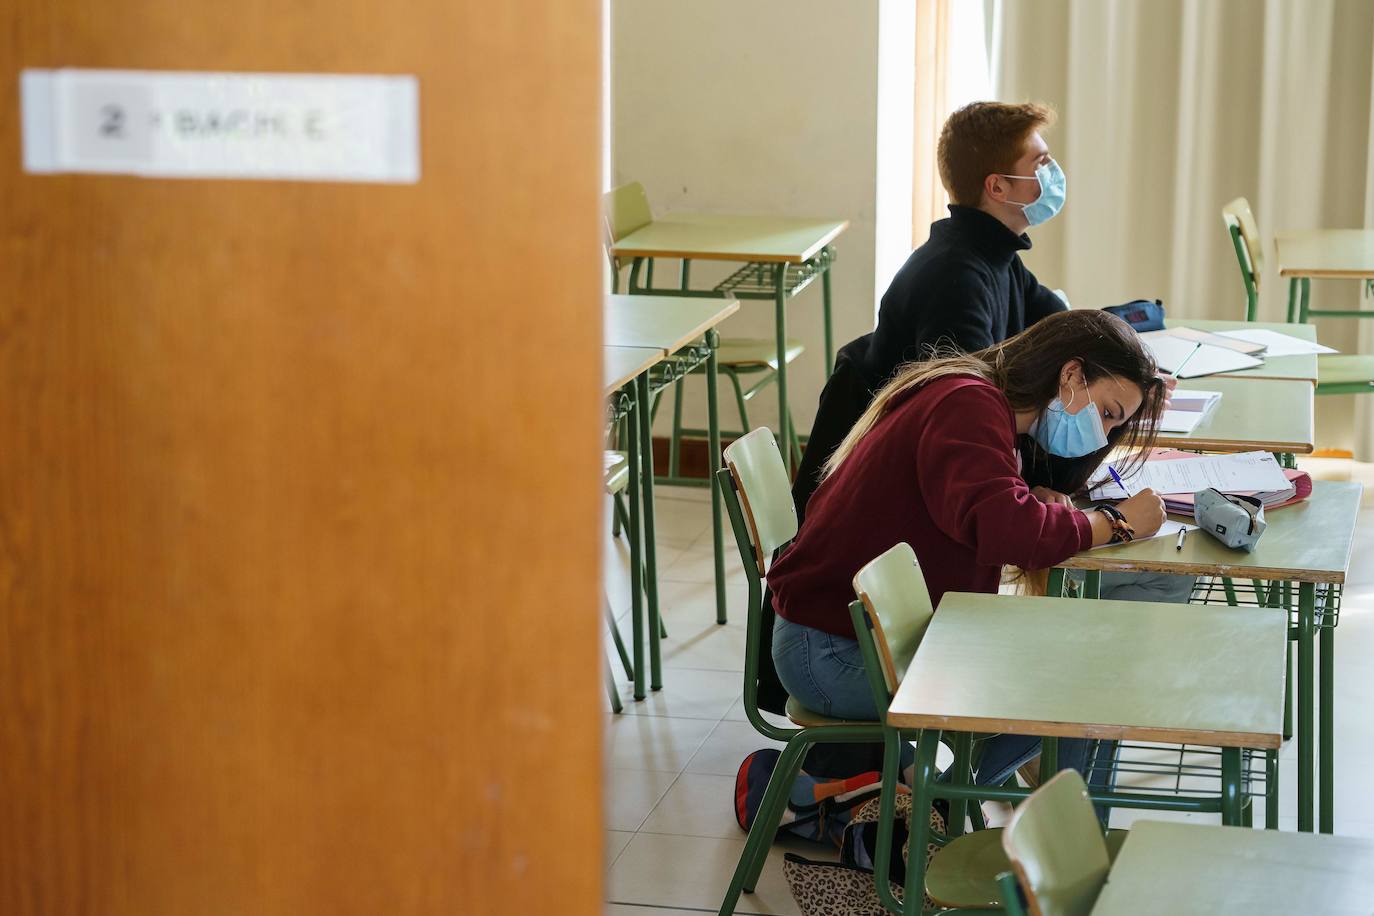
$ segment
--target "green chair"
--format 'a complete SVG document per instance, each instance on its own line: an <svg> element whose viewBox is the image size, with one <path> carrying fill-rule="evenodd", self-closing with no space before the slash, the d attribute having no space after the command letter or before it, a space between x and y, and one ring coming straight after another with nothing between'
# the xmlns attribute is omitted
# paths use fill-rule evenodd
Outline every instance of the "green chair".
<svg viewBox="0 0 1374 916"><path fill-rule="evenodd" d="M874 701L884 716L935 612L923 575L912 548L903 541L859 569L852 582L858 599L850 607ZM951 801L948 822L953 837L934 856L925 878L925 892L940 907L963 909L999 909L1002 905L1002 892L996 876L1010 867L999 846L1000 830L979 830L962 835L962 825L968 813L967 800ZM885 790L877 844L877 888L886 906L900 913L901 905L892 895L888 878L892 832L895 792ZM897 770L900 750L896 730L886 730L884 779ZM972 736L964 734L954 739L955 768L970 768L973 760Z"/></svg>
<svg viewBox="0 0 1374 916"><path fill-rule="evenodd" d="M999 878L1007 890L1008 913L1022 914L1018 885L1030 916L1088 916L1106 880L1110 867L1128 832L1115 830L1110 838L1104 838L1083 778L1074 770L1061 771L1022 803L1001 835L1002 846L1012 870Z"/></svg>
<svg viewBox="0 0 1374 916"><path fill-rule="evenodd" d="M733 442L724 452L724 466L716 477L734 533L748 585L748 595L743 704L747 719L763 737L787 743L769 783L719 913L732 914L741 893L753 891L784 812L790 790L808 750L817 743L883 743L885 730L880 722L855 722L831 718L816 712L789 698L786 715L798 728L780 727L766 720L758 706L758 650L761 637L763 583L771 558L794 538L798 529L788 476L776 440L768 428L759 428ZM981 817L974 816L974 825L981 825ZM900 748L893 759L900 761Z"/></svg>
<svg viewBox="0 0 1374 916"><path fill-rule="evenodd" d="M617 520L625 511L621 497L628 484L628 457L624 452L606 451L603 455L603 480L605 491L613 497ZM627 677L633 679L633 667L620 633L609 600L603 593L604 612L612 639ZM608 694L613 712L622 713L622 703L608 662L605 666ZM626 532L631 531L627 515L623 523Z"/></svg>
<svg viewBox="0 0 1374 916"><path fill-rule="evenodd" d="M1237 257L1246 294L1246 321L1256 321L1258 292L1264 264L1262 241L1256 221L1247 199L1240 196L1222 207L1222 216L1231 238ZM1323 354L1318 357L1318 383L1315 394L1324 395L1367 393L1374 392L1374 356L1355 354ZM1291 300L1287 321L1301 320L1305 322L1309 314L1320 316L1321 312L1304 310L1302 316L1294 316Z"/></svg>
<svg viewBox="0 0 1374 916"><path fill-rule="evenodd" d="M761 637L763 580L774 553L789 544L797 532L796 515L790 492L790 481L774 436L768 428L759 428L736 440L724 452L724 467L718 472L716 482L722 494L747 579L748 597L743 703L746 716L755 729L766 738L787 743L769 782L719 913L732 914L741 894L753 891L781 821L792 785L811 746L824 742L882 742L883 727L880 722L848 722L829 718L789 700L786 714L799 728L780 727L766 720L758 706L758 650Z"/></svg>
<svg viewBox="0 0 1374 916"><path fill-rule="evenodd" d="M717 352L718 371L729 379L733 389L741 424L739 433L722 433L722 437L734 437L751 428L746 404L776 379L778 364L777 342L771 338L722 337ZM611 244L653 221L645 190L639 182L632 182L609 191L603 197L604 232L612 277L612 292L619 292L620 272L626 265L610 253ZM679 477L681 439L684 435L705 436L706 430L682 427L682 388L679 380L674 401L674 417L672 438L670 445L668 478L675 479ZM784 357L789 365L804 353L805 347L800 341L788 338ZM796 461L800 462L800 440L789 418L789 445ZM683 261L682 266L682 286L685 290L690 261ZM652 286L654 259L647 260L648 285ZM658 401L656 396L653 409L656 414ZM705 371L703 366L694 371ZM746 387L747 379L753 382Z"/></svg>

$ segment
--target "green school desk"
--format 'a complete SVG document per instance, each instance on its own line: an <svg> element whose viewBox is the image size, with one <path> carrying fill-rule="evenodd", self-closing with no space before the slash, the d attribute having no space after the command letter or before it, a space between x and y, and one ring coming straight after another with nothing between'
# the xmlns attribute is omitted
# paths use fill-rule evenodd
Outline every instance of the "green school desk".
<svg viewBox="0 0 1374 916"><path fill-rule="evenodd" d="M1223 398L1189 434L1159 432L1157 442L1161 447L1220 452L1268 451L1283 454L1310 454L1314 449L1314 386L1307 381L1209 376L1179 381L1179 390L1221 391Z"/></svg>
<svg viewBox="0 0 1374 916"><path fill-rule="evenodd" d="M1239 824L1246 818L1242 788L1241 748L1276 749L1280 746L1283 716L1285 615L1281 610L957 593L945 594L888 709L886 724L901 731L930 730L1181 743L1221 748L1221 794L1203 797L1092 790L1093 799L1121 807L1219 811L1226 823ZM936 744L927 733L918 738L912 810L926 812L934 794L964 801L982 799L1020 800L1028 789L970 785L968 773L953 767L949 783L934 783ZM906 900L920 904L924 856L909 856ZM924 816L912 819L911 849L926 849L928 825ZM1042 770L1055 768L1053 743L1042 750ZM961 805L952 805L951 832L961 833Z"/></svg>
<svg viewBox="0 0 1374 916"><path fill-rule="evenodd" d="M1319 736L1320 830L1330 834L1334 819L1333 768L1334 753L1333 716L1334 631L1339 619L1340 592L1348 569L1362 490L1359 483L1314 481L1312 495L1303 502L1266 512L1267 529L1253 552L1235 551L1197 530L1188 533L1182 550L1176 550L1176 539L1166 537L1084 551L1064 562L1050 577L1049 593L1062 594L1064 569L1125 572L1156 572L1253 580L1256 603L1270 607L1284 607L1297 613L1286 635L1297 643L1298 825L1304 832L1313 830L1314 775L1313 771L1314 725ZM1314 651L1319 641L1320 661L1319 697L1314 711ZM1292 583L1298 584L1298 600L1295 609L1287 599ZM1088 595L1096 594L1098 575L1090 575L1086 586ZM1266 811L1270 826L1277 826L1277 810ZM1231 604L1238 600L1234 593L1226 595Z"/></svg>
<svg viewBox="0 0 1374 916"><path fill-rule="evenodd" d="M1160 821L1135 821L1108 875L1107 882L1091 912L1092 916L1155 916L1159 914L1210 914L1214 916L1289 916L1302 913L1330 916L1366 916L1374 910L1374 840Z"/></svg>
<svg viewBox="0 0 1374 916"><path fill-rule="evenodd" d="M1316 354L1264 357L1264 365L1251 369L1219 374L1215 377L1233 377L1237 378L1302 380L1315 384L1318 380L1318 359ZM1288 335L1309 342L1317 342L1316 328L1309 324L1274 322L1253 322L1172 318L1167 321L1168 327L1184 327L1213 332L1237 330L1267 330Z"/></svg>
<svg viewBox="0 0 1374 916"><path fill-rule="evenodd" d="M645 479L642 474L641 437L636 433L640 417L647 414L647 392L641 399L640 382L647 379L650 369L666 360L661 348L605 346L603 350L603 384L612 423L620 423L629 466L627 497L630 520L627 536L630 546L630 572L634 681L634 695L638 700L645 697L644 632L645 620L643 594L647 587L642 571L650 581L656 580L656 565L651 556L647 561L641 555L642 545L652 540L643 538L644 522L642 517L641 482ZM649 638L650 646L656 645L659 635L656 605L651 603L650 616L653 628Z"/></svg>
<svg viewBox="0 0 1374 916"><path fill-rule="evenodd" d="M1280 276L1289 279L1288 321L1306 322L1311 317L1374 317L1374 310L1349 309L1339 310L1309 308L1311 278L1334 278L1374 280L1374 229L1325 229L1319 230L1283 232L1276 236L1275 243Z"/></svg>
<svg viewBox="0 0 1374 916"><path fill-rule="evenodd" d="M623 387L664 359L663 351L657 348L626 346L608 346L603 347L603 386L606 397L612 397Z"/></svg>
<svg viewBox="0 0 1374 916"><path fill-rule="evenodd" d="M788 419L786 301L819 277L823 281L824 359L827 378L831 371L834 351L831 312L832 308L830 274L834 253L831 243L849 226L848 221L762 216L675 213L657 219L610 245L613 257L632 259L628 291L633 294L654 294L772 300L775 305L775 329L778 362L779 442L789 442ZM690 264L694 259L744 263L741 267L710 290L690 288ZM682 263L678 289L653 287L653 261L657 258L681 259ZM785 458L791 470L791 453L784 450Z"/></svg>
<svg viewBox="0 0 1374 916"><path fill-rule="evenodd" d="M660 385L670 384L705 363L708 406L708 448L711 475L720 468L721 454L718 415L716 356L719 338L714 328L740 308L735 299L697 299L669 296L643 296L607 295L604 306L604 331L607 344L657 348L662 352L670 369L659 380ZM651 421L648 407L649 381L646 376L641 394L646 408L638 414L645 475L643 485L646 540L645 550L652 566L655 558ZM727 615L724 584L724 550L719 492L711 487L717 621L725 624ZM658 689L662 684L656 634L650 636L651 687ZM657 633L657 583L651 580L648 584L652 635Z"/></svg>

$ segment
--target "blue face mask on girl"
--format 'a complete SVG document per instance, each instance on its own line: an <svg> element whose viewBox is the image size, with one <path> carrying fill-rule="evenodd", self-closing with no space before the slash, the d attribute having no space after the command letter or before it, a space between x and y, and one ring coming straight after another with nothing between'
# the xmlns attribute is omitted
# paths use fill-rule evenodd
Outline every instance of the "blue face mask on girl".
<svg viewBox="0 0 1374 916"><path fill-rule="evenodd" d="M1055 398L1031 426L1030 435L1050 454L1067 458L1083 457L1107 446L1108 440L1102 420L1096 404L1089 398L1087 405L1075 413L1069 413L1068 408L1076 398L1075 391L1068 406L1059 397Z"/></svg>
<svg viewBox="0 0 1374 916"><path fill-rule="evenodd" d="M1031 204L1023 204L1013 201L1007 202L1021 207L1030 226L1042 224L1060 212L1066 199L1066 177L1056 161L1052 159L1047 163L1037 168L1034 176L1001 175L1000 177L1025 180L1037 180L1040 187L1040 196Z"/></svg>

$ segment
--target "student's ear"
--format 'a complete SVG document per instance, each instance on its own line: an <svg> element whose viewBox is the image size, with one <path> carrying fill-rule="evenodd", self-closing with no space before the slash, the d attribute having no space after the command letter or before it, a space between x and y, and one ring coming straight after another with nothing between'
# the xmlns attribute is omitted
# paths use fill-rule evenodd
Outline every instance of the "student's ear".
<svg viewBox="0 0 1374 916"><path fill-rule="evenodd" d="M1083 371L1083 365L1081 360L1075 358L1066 362L1061 369L1059 380L1061 388L1066 388L1074 389L1083 387L1086 381Z"/></svg>
<svg viewBox="0 0 1374 916"><path fill-rule="evenodd" d="M984 180L984 194L987 199L1000 202L1005 202L1010 191L1010 182L997 174L988 174Z"/></svg>

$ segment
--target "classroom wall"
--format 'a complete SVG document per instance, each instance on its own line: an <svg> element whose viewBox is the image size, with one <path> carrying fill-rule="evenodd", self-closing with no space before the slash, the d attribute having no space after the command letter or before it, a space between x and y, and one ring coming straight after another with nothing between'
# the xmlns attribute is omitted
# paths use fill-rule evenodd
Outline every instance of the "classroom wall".
<svg viewBox="0 0 1374 916"><path fill-rule="evenodd" d="M894 5L872 1L839 4L822 0L612 0L612 181L617 184L636 179L645 185L655 215L675 211L747 212L849 219L852 225L836 244L838 260L833 269L835 346L872 329L875 302L888 278L877 278L876 239L880 8ZM789 331L809 347L788 377L794 416L802 432L809 431L824 378L821 285L818 281L790 304ZM773 306L766 302L748 302L722 328L723 335L773 338ZM751 423L777 425L777 402L771 388L750 402ZM705 425L704 383L698 377L690 381L685 418L690 425ZM702 285L727 273L700 261L692 266L693 285ZM732 400L724 400L721 419L728 429L738 426ZM657 282L676 282L676 264L661 261ZM657 430L667 433L672 411L660 411ZM910 179L907 175L905 204L909 213ZM901 229L909 243L910 221Z"/></svg>

